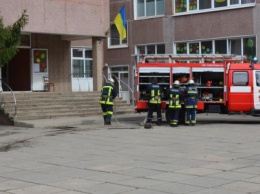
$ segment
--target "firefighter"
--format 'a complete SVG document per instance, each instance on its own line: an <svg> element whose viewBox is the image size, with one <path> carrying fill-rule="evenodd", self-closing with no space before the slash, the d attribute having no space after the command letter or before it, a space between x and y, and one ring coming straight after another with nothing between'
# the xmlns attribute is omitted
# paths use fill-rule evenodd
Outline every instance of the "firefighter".
<svg viewBox="0 0 260 194"><path fill-rule="evenodd" d="M104 125L111 125L111 120L113 113L113 108L114 102L112 101L116 98L117 94L117 93L114 87L114 79L110 78L103 86L101 92L100 102L103 114L104 121Z"/></svg>
<svg viewBox="0 0 260 194"><path fill-rule="evenodd" d="M178 126L179 114L181 108L181 104L180 101L183 95L183 92L181 88L180 90L180 83L177 79L173 84L173 87L169 89L167 96L168 100L169 98L169 103L168 110L170 113L170 126L174 127Z"/></svg>
<svg viewBox="0 0 260 194"><path fill-rule="evenodd" d="M196 123L196 118L197 100L197 96L198 92L194 82L192 79L188 81L188 85L186 89L185 90L185 101L184 99L185 107L185 125L190 125L194 126Z"/></svg>
<svg viewBox="0 0 260 194"><path fill-rule="evenodd" d="M151 123L152 121L153 116L153 112L156 111L157 113L157 125L161 125L162 120L161 115L161 90L159 85L157 82L157 78L152 78L152 80L151 84L147 87L146 92L149 96L148 105L148 110L147 123Z"/></svg>

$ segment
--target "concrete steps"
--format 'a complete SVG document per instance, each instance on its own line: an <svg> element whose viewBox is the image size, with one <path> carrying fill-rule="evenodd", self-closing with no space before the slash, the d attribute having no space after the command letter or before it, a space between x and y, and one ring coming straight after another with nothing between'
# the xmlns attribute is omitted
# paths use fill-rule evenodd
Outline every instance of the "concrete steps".
<svg viewBox="0 0 260 194"><path fill-rule="evenodd" d="M91 116L98 115L102 117L102 113L101 108L99 102L100 92L69 92L65 93L45 92L15 92L14 94L16 101L16 107L17 113L15 117L15 106L14 99L11 93L1 93L2 99L1 108L5 115L9 117L13 122L28 120L50 119L54 118L73 117L86 117ZM116 98L114 108L117 115L134 113L134 109L132 108L131 104L127 104L122 98Z"/></svg>

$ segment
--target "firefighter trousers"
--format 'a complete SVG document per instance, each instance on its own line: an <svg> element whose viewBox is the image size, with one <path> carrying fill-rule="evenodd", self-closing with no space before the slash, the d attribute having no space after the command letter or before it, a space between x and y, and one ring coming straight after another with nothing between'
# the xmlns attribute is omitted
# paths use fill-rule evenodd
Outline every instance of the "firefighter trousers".
<svg viewBox="0 0 260 194"><path fill-rule="evenodd" d="M185 113L185 124L196 124L196 108L186 108Z"/></svg>
<svg viewBox="0 0 260 194"><path fill-rule="evenodd" d="M157 124L161 124L162 119L161 118L161 109L160 104L155 104L149 103L148 108L148 115L147 122L151 123L151 122L153 118L153 112L157 112Z"/></svg>
<svg viewBox="0 0 260 194"><path fill-rule="evenodd" d="M104 124L111 124L111 120L113 113L113 105L111 105L101 104L102 112L103 112Z"/></svg>
<svg viewBox="0 0 260 194"><path fill-rule="evenodd" d="M178 124L179 116L180 108L171 108L167 109L170 111L170 125L173 126L177 126Z"/></svg>

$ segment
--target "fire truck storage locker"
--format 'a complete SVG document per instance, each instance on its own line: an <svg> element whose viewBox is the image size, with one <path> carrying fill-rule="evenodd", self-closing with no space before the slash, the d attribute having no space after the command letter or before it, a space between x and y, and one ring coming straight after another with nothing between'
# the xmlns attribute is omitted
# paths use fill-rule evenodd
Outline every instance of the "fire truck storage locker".
<svg viewBox="0 0 260 194"><path fill-rule="evenodd" d="M223 101L224 89L224 68L192 68L192 73L193 78L198 90L198 100L201 101L216 101L221 102Z"/></svg>

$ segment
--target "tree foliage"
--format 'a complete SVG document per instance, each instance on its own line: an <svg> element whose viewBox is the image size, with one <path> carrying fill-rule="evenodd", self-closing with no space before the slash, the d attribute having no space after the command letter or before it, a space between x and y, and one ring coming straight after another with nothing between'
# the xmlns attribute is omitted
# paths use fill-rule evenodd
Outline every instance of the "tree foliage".
<svg viewBox="0 0 260 194"><path fill-rule="evenodd" d="M7 26L5 27L3 23L3 19L4 18L0 17L0 68L7 64L15 55L17 53L18 49L17 47L21 44L21 31L25 26L28 22L28 15L26 14L26 10L23 10L23 12L21 16L13 25Z"/></svg>

